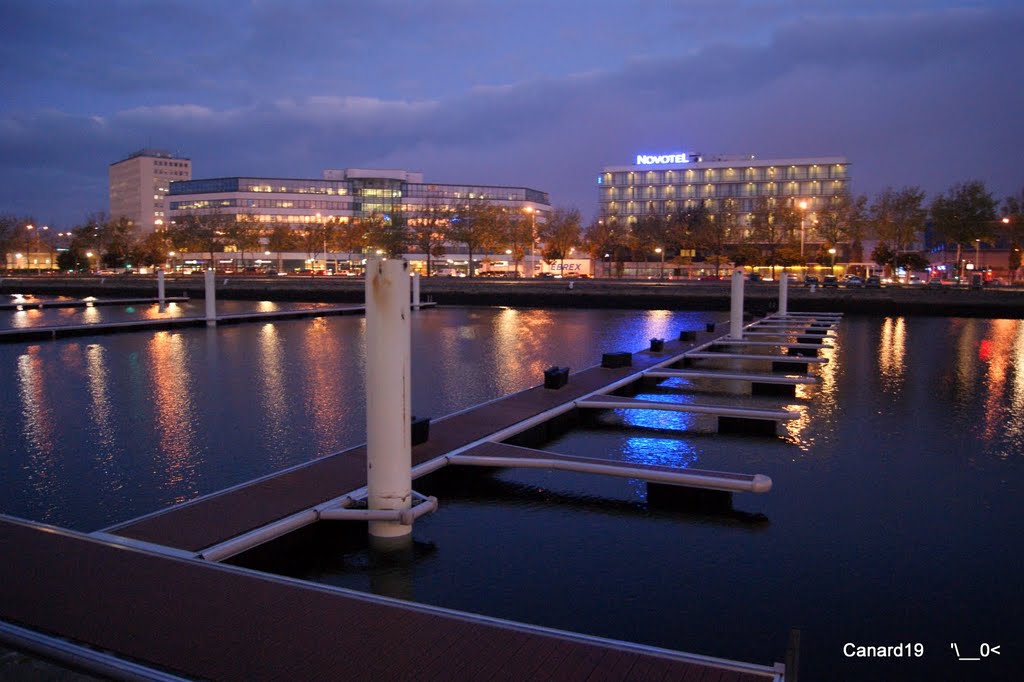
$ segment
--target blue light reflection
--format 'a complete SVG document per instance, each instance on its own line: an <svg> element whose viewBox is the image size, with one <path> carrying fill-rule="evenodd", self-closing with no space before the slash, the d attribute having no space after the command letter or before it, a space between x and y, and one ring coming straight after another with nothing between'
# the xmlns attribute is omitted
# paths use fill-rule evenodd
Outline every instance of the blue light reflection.
<svg viewBox="0 0 1024 682"><path fill-rule="evenodd" d="M688 442L674 438L646 437L629 437L625 443L622 451L624 460L631 462L652 465L680 468L688 468L698 460L698 454L696 448Z"/></svg>

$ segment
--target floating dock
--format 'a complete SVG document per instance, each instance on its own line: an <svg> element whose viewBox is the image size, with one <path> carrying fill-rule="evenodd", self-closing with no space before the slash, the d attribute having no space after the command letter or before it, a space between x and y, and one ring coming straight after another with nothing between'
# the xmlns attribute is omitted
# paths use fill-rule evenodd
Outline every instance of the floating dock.
<svg viewBox="0 0 1024 682"><path fill-rule="evenodd" d="M175 303L186 302L190 300L187 296L165 297L162 302L159 298L131 298L101 299L97 298L44 300L28 299L0 304L0 310L17 310L40 309L96 307L104 306L154 304L177 302Z"/></svg>
<svg viewBox="0 0 1024 682"><path fill-rule="evenodd" d="M724 682L783 681L784 664L758 665L598 638L421 605L260 573L219 562L305 526L331 518L330 512L366 490L366 447L361 445L87 535L0 516L0 539L8 559L0 563L0 640L34 653L107 674L145 679L324 679L341 674L355 678L625 680L712 679ZM815 382L811 375L685 369L687 362L704 356L815 364L823 358L704 352L715 332L685 332L686 341L664 341L657 350L613 354L625 362L579 370L555 391L539 386L442 418L431 425L429 439L412 447L413 479L449 466L538 467L643 479L653 484L731 493L766 493L772 481L762 474L692 470L631 463L599 457L572 457L504 442L572 411L598 409L672 409L704 412L721 418L776 422L793 418L793 411L654 402L611 395L647 378L682 377L795 385ZM313 309L307 315L332 314L328 309ZM336 313L362 312L359 305Z"/></svg>
<svg viewBox="0 0 1024 682"><path fill-rule="evenodd" d="M190 316L189 317L135 320L103 323L71 325L59 325L0 330L0 342L14 342L38 340L55 340L61 338L131 332L209 326L209 319L204 317ZM299 308L286 310L259 312L236 313L219 315L214 318L215 324L236 324L252 322L357 314L364 314L365 306L357 305L311 308ZM433 302L419 304L421 308L433 307Z"/></svg>

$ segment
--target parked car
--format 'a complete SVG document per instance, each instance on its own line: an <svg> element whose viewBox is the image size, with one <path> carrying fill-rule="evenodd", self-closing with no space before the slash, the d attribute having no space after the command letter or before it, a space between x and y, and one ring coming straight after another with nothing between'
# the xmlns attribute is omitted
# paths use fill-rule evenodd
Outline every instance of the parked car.
<svg viewBox="0 0 1024 682"><path fill-rule="evenodd" d="M930 288L938 288L942 286L942 279L935 277L928 280L927 286Z"/></svg>
<svg viewBox="0 0 1024 682"><path fill-rule="evenodd" d="M867 278L865 282L865 288L881 288L881 280L879 276L873 275Z"/></svg>
<svg viewBox="0 0 1024 682"><path fill-rule="evenodd" d="M856 275L847 275L844 279L845 286L848 288L858 288L864 286L864 280L860 277Z"/></svg>
<svg viewBox="0 0 1024 682"><path fill-rule="evenodd" d="M815 285L819 284L819 277L812 275L808 275L804 277L804 285Z"/></svg>
<svg viewBox="0 0 1024 682"><path fill-rule="evenodd" d="M822 284L822 288L838 288L838 279L833 275L827 275L823 277Z"/></svg>

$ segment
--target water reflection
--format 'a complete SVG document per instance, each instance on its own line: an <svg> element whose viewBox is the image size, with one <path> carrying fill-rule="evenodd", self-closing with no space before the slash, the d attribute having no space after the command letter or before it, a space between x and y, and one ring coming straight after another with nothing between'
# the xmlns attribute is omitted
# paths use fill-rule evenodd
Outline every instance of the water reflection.
<svg viewBox="0 0 1024 682"><path fill-rule="evenodd" d="M901 317L896 318L886 317L882 325L878 351L880 377L882 390L895 395L899 393L903 385L905 369L906 341L906 325L905 318Z"/></svg>
<svg viewBox="0 0 1024 682"><path fill-rule="evenodd" d="M111 473L116 456L118 441L115 428L115 417L110 399L109 376L109 361L105 348L98 344L89 344L85 350L86 370L89 398L89 414L92 428L96 435L94 440L97 450L94 456L103 471L107 474ZM103 480L110 480L107 475ZM116 484L113 489L120 488Z"/></svg>
<svg viewBox="0 0 1024 682"><path fill-rule="evenodd" d="M977 358L980 341L979 320L957 320L955 324L956 341L955 392L954 397L960 414L970 411L975 400L979 368Z"/></svg>
<svg viewBox="0 0 1024 682"><path fill-rule="evenodd" d="M502 393L513 392L516 382L515 374L542 378L544 369L552 365L552 361L544 359L550 355L545 351L551 343L551 333L554 322L551 312L537 309L521 310L506 308L494 317L492 324L495 346L495 353L499 367L508 368L495 377L495 387ZM571 329L570 325L560 331ZM581 368L570 368L576 370Z"/></svg>
<svg viewBox="0 0 1024 682"><path fill-rule="evenodd" d="M262 437L270 446L274 464L283 451L286 443L288 427L286 420L288 414L286 396L287 383L284 370L284 352L278 328L275 324L268 323L261 326L258 336L259 352L259 367L260 395L263 419L261 425Z"/></svg>
<svg viewBox="0 0 1024 682"><path fill-rule="evenodd" d="M155 333L147 346L152 364L152 383L154 398L154 425L158 435L159 444L158 453L164 460L161 469L155 473L164 475L163 487L175 493L175 501L183 501L194 496L198 482L194 472L197 465L197 436L194 425L198 416L192 400L193 382L191 369L193 365L183 334L162 331Z"/></svg>
<svg viewBox="0 0 1024 682"><path fill-rule="evenodd" d="M100 309L90 304L81 311L82 318L81 323L88 324L100 322L101 316Z"/></svg>
<svg viewBox="0 0 1024 682"><path fill-rule="evenodd" d="M56 493L66 482L58 475L55 449L58 444L52 405L48 395L43 356L39 345L31 345L18 357L16 374L19 398L21 405L21 426L28 452L28 478L34 491L45 508L43 520L48 520L55 511L60 497Z"/></svg>
<svg viewBox="0 0 1024 682"><path fill-rule="evenodd" d="M622 424L634 427L662 430L673 430L677 431L696 430L697 420L700 415L695 413L660 410L626 409L617 409L613 411L616 416L620 418Z"/></svg>
<svg viewBox="0 0 1024 682"><path fill-rule="evenodd" d="M348 401L356 400L362 403L362 396L354 396L338 385L337 376L343 360L343 351L338 336L334 334L326 318L315 318L310 320L303 335L304 355L307 359L304 393L313 428L311 454L319 457L338 450L339 440L336 435L337 426L347 420L349 411Z"/></svg>
<svg viewBox="0 0 1024 682"><path fill-rule="evenodd" d="M671 339L673 337L678 335L678 330L673 330L671 326L673 319L673 312L666 310L653 310L646 313L645 326L644 334L649 338Z"/></svg>
<svg viewBox="0 0 1024 682"><path fill-rule="evenodd" d="M622 452L623 458L627 461L644 464L681 468L691 467L698 459L698 453L695 447L687 441L675 438L644 437L636 436L627 439Z"/></svg>

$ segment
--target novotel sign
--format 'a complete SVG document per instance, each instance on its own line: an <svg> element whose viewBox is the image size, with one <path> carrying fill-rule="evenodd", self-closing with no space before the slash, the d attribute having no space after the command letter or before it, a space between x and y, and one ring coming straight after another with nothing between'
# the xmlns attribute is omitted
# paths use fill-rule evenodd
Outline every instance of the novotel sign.
<svg viewBox="0 0 1024 682"><path fill-rule="evenodd" d="M672 164L673 163L689 163L688 153L671 153L673 154L651 155L645 155L641 154L636 156L636 165Z"/></svg>

